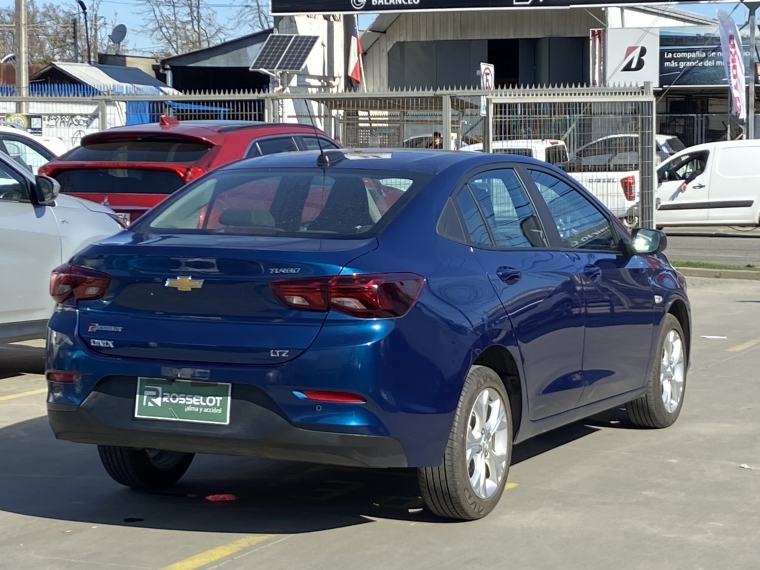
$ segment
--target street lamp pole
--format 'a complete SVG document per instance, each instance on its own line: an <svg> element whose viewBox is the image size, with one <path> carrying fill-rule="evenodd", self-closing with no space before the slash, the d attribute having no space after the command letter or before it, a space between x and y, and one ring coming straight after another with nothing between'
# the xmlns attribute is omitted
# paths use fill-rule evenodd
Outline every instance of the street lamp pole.
<svg viewBox="0 0 760 570"><path fill-rule="evenodd" d="M83 13L87 50L87 60L88 64L92 64L91 57L91 49L89 32L87 8L83 0L76 0L81 9Z"/></svg>

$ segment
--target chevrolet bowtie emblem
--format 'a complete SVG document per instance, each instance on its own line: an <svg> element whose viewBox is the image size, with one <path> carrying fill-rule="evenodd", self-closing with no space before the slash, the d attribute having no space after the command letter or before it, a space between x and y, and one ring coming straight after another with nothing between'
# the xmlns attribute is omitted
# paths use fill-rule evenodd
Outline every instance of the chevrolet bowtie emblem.
<svg viewBox="0 0 760 570"><path fill-rule="evenodd" d="M202 287L204 282L202 279L196 280L189 276L182 276L175 278L170 278L166 279L165 286L175 288L180 291L190 291L194 289L198 289Z"/></svg>

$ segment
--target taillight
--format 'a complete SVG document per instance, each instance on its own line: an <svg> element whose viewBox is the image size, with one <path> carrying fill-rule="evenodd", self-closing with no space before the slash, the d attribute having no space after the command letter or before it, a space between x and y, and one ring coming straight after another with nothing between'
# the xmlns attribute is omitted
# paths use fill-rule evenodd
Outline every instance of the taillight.
<svg viewBox="0 0 760 570"><path fill-rule="evenodd" d="M200 177L205 173L204 169L197 166L191 166L186 169L183 179L185 183L187 183Z"/></svg>
<svg viewBox="0 0 760 570"><path fill-rule="evenodd" d="M397 273L393 274L366 274L313 278L293 279L272 281L271 287L276 296L287 306L294 309L321 312L326 312L330 309L359 318L390 318L403 316L408 312L417 300L424 284L424 278L414 274Z"/></svg>
<svg viewBox="0 0 760 570"><path fill-rule="evenodd" d="M64 264L53 270L50 279L50 295L58 304L72 298L80 300L94 300L102 297L110 283L110 275L89 268L68 264Z"/></svg>
<svg viewBox="0 0 760 570"><path fill-rule="evenodd" d="M50 163L46 163L38 168L38 174L42 176L50 176L51 174L54 170L54 166Z"/></svg>
<svg viewBox="0 0 760 570"><path fill-rule="evenodd" d="M46 379L51 382L64 383L71 383L75 382L81 378L81 375L69 372L48 371L46 374Z"/></svg>
<svg viewBox="0 0 760 570"><path fill-rule="evenodd" d="M361 396L348 392L313 390L298 390L293 392L298 398L303 399L331 403L348 403L361 404L366 403L366 399Z"/></svg>
<svg viewBox="0 0 760 570"><path fill-rule="evenodd" d="M627 176L620 180L623 191L626 200L631 201L635 200L636 188L636 180L634 176Z"/></svg>

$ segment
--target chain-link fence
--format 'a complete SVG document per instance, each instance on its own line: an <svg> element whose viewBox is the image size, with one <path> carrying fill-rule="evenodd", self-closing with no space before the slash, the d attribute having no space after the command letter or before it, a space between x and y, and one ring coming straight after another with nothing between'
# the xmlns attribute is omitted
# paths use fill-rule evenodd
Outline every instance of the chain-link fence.
<svg viewBox="0 0 760 570"><path fill-rule="evenodd" d="M617 215L633 224L652 227L655 158L654 101L650 87L642 88L534 88L493 91L464 90L404 91L377 93L282 93L238 92L159 95L109 95L107 89L97 90L102 94L85 96L36 96L28 98L0 97L0 112L10 116L23 104L34 134L61 139L68 149L76 146L84 135L113 127L157 122L163 114L182 120L220 120L312 123L346 147L385 148L434 148L527 155L562 167L603 201Z"/></svg>
<svg viewBox="0 0 760 570"><path fill-rule="evenodd" d="M732 140L742 137L744 133L744 126L740 123L735 115L727 113L720 114L658 114L657 119L657 134L675 136L687 147L710 142Z"/></svg>
<svg viewBox="0 0 760 570"><path fill-rule="evenodd" d="M653 226L653 197L655 185L655 167L660 149L655 140L654 98L650 86L643 89L585 88L513 90L490 99L491 139L483 145L492 152L526 154L553 164L566 171L599 198L611 211L630 225Z"/></svg>

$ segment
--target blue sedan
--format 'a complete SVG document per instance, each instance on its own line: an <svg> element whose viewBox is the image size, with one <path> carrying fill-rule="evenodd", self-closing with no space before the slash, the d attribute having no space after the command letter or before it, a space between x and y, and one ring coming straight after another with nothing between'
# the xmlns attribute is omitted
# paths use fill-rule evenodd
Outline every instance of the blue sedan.
<svg viewBox="0 0 760 570"><path fill-rule="evenodd" d="M51 294L58 304L50 322L47 347L48 417L56 438L97 445L104 467L115 481L134 488L157 488L173 484L187 471L195 453L239 455L373 468L417 468L422 497L432 512L442 517L469 520L485 517L499 501L507 480L513 446L526 439L608 409L625 406L633 424L660 429L675 423L683 405L691 334L690 310L684 280L663 255L667 236L653 229L628 232L602 204L564 173L548 164L517 156L407 150L331 151L271 155L242 161L217 169L183 188L120 234L90 246L51 274Z"/></svg>

